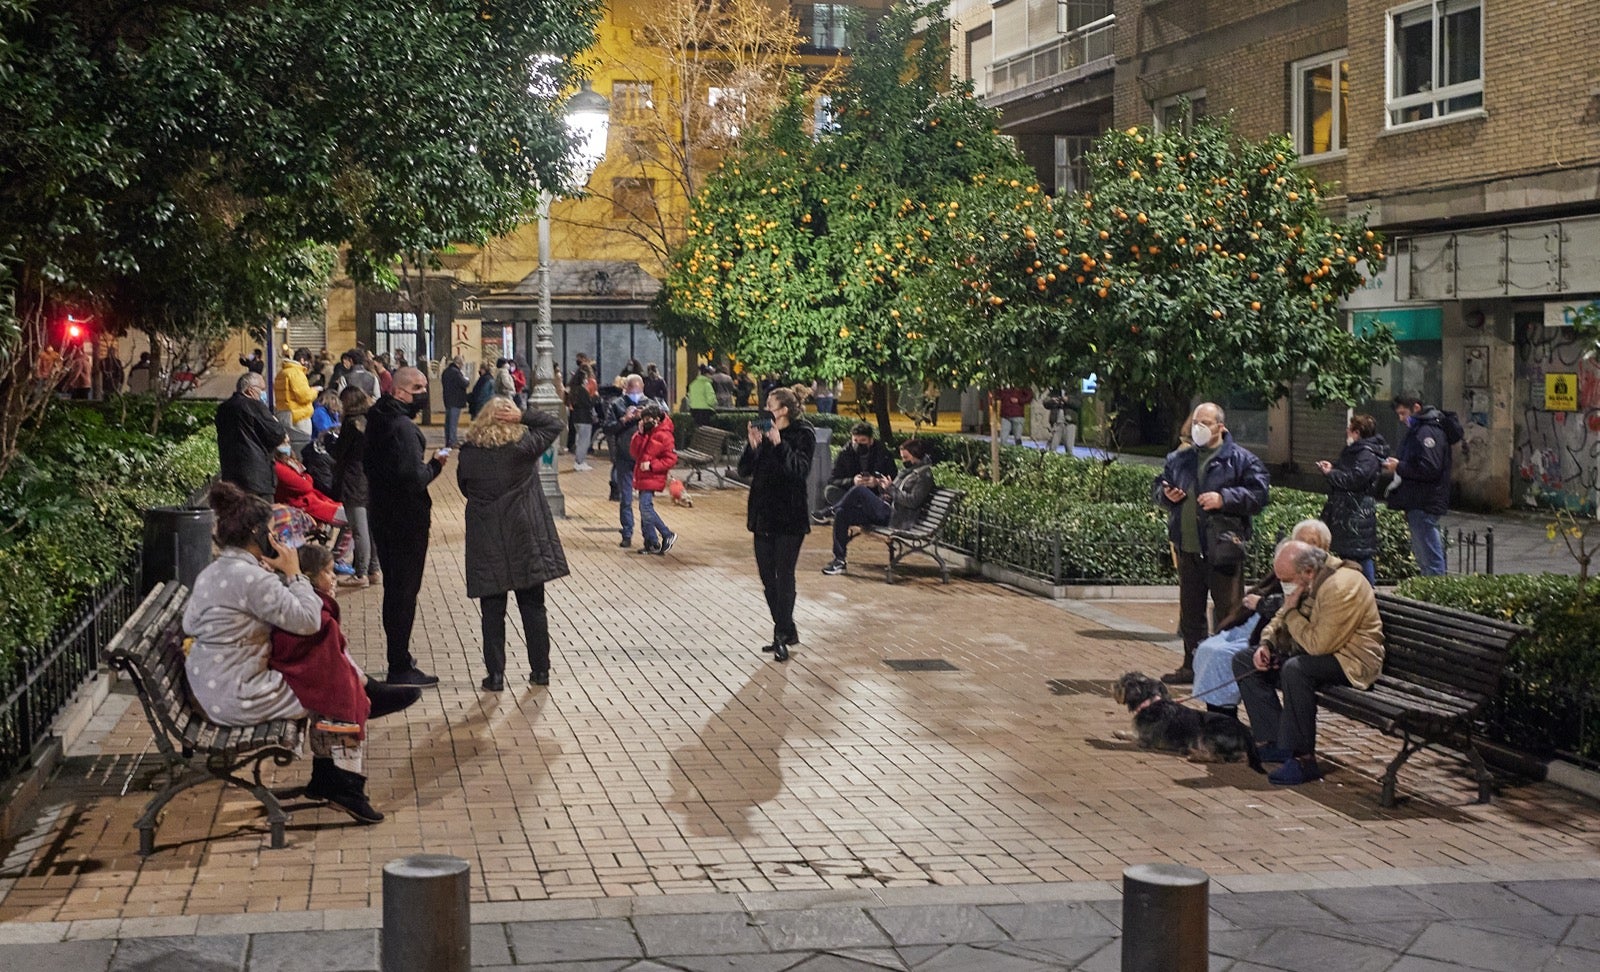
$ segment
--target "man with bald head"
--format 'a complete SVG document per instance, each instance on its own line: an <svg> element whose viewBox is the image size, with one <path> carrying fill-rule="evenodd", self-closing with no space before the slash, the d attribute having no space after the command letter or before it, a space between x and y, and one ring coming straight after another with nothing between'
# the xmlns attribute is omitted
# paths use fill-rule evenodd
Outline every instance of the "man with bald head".
<svg viewBox="0 0 1600 972"><path fill-rule="evenodd" d="M387 643L388 683L421 686L436 685L439 679L418 669L409 648L427 553L431 520L430 483L443 471L450 450L442 449L425 461L425 437L414 420L427 404L428 378L414 367L401 367L393 373L391 389L369 409L363 461L370 495L369 515L373 538L385 577L382 618Z"/></svg>
<svg viewBox="0 0 1600 972"><path fill-rule="evenodd" d="M1153 501L1168 512L1168 531L1179 576L1181 633L1185 654L1180 669L1161 678L1169 684L1189 684L1194 680L1193 661L1198 644L1215 631L1215 623L1235 612L1244 594L1243 559L1252 533L1252 519L1269 500L1269 475L1257 456L1236 443L1226 428L1224 410L1209 401L1194 408L1185 429L1186 442L1166 457L1164 470L1153 486ZM1214 608L1208 620L1208 595Z"/></svg>
<svg viewBox="0 0 1600 972"><path fill-rule="evenodd" d="M1235 655L1234 670L1262 760L1284 764L1268 776L1275 785L1296 785L1322 778L1314 756L1316 725L1316 691L1326 686L1348 685L1364 690L1370 688L1380 674L1384 656L1383 633L1373 589L1359 563L1343 560L1300 540L1285 540L1276 551L1273 568L1286 593L1283 607L1264 629L1256 652ZM1281 686L1284 698L1280 705L1276 688Z"/></svg>

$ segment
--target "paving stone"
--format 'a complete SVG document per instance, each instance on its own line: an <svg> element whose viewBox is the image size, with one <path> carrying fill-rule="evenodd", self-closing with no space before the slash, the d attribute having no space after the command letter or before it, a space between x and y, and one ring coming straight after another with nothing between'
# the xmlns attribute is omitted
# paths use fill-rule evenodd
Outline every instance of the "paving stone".
<svg viewBox="0 0 1600 972"><path fill-rule="evenodd" d="M772 953L764 951L760 953L721 955L674 956L662 958L667 962L688 972L783 972L807 956L802 953Z"/></svg>
<svg viewBox="0 0 1600 972"><path fill-rule="evenodd" d="M1454 963L1442 962L1432 959L1415 956L1403 956L1390 967L1389 972L1460 972L1462 966ZM1238 972L1240 967L1236 966L1233 972ZM1529 965L1530 969L1537 967Z"/></svg>
<svg viewBox="0 0 1600 972"><path fill-rule="evenodd" d="M996 944L992 949L997 952L1041 961L1054 962L1065 967L1071 967L1104 948L1111 938L1099 936L1085 936L1066 938L1045 938Z"/></svg>
<svg viewBox="0 0 1600 972"><path fill-rule="evenodd" d="M1410 895L1436 908L1445 915L1456 918L1548 915L1549 911L1528 898L1519 895L1499 885L1487 883L1457 883L1453 884L1410 886L1405 889Z"/></svg>
<svg viewBox="0 0 1600 972"><path fill-rule="evenodd" d="M1212 913L1221 915L1237 928L1272 928L1297 927L1337 920L1337 916L1319 905L1303 892L1262 892L1256 893L1211 896L1210 902Z"/></svg>
<svg viewBox="0 0 1600 972"><path fill-rule="evenodd" d="M1556 914L1572 915L1593 914L1596 910L1596 902L1600 900L1600 880L1581 879L1575 880L1528 881L1509 883L1503 886L1519 896L1523 897Z"/></svg>
<svg viewBox="0 0 1600 972"><path fill-rule="evenodd" d="M631 959L613 959L592 961L545 963L510 966L495 970L495 972L622 972L635 962Z"/></svg>
<svg viewBox="0 0 1600 972"><path fill-rule="evenodd" d="M943 944L975 944L1004 941L1008 935L979 908L969 905L945 905L947 906L889 907L868 909L868 915L882 927L896 945Z"/></svg>
<svg viewBox="0 0 1600 972"><path fill-rule="evenodd" d="M111 972L237 972L243 967L248 939L242 935L139 938L125 939L119 943L110 967Z"/></svg>
<svg viewBox="0 0 1600 972"><path fill-rule="evenodd" d="M886 935L861 910L853 908L818 908L798 911L773 911L759 913L756 918L763 934L773 951L811 950L829 948L868 947L886 947L892 944Z"/></svg>
<svg viewBox="0 0 1600 972"><path fill-rule="evenodd" d="M1550 943L1560 942L1574 924L1574 917L1543 914L1532 916L1511 916L1503 918L1484 917L1467 919L1446 923L1456 926Z"/></svg>
<svg viewBox="0 0 1600 972"><path fill-rule="evenodd" d="M511 965L513 961L505 925L501 923L489 923L471 925L471 958L474 966Z"/></svg>
<svg viewBox="0 0 1600 972"><path fill-rule="evenodd" d="M1591 914L1578 916L1559 943L1564 946L1600 951L1600 919ZM1594 910L1600 913L1600 903L1596 903Z"/></svg>
<svg viewBox="0 0 1600 972"><path fill-rule="evenodd" d="M633 926L644 947L645 955L656 956L703 954L751 953L765 950L766 942L743 911L693 915L643 915L632 918Z"/></svg>
<svg viewBox="0 0 1600 972"><path fill-rule="evenodd" d="M107 969L117 943L109 940L85 941L36 944L0 945L0 969L30 972L102 972Z"/></svg>
<svg viewBox="0 0 1600 972"><path fill-rule="evenodd" d="M1429 919L1451 917L1448 913L1410 893L1406 887L1367 887L1304 892L1309 900L1348 921L1392 921L1413 918Z"/></svg>
<svg viewBox="0 0 1600 972"><path fill-rule="evenodd" d="M1464 927L1456 923L1439 923L1428 927L1406 951L1407 955L1433 959L1475 969L1515 972L1539 968L1554 951L1553 945L1532 941L1527 937Z"/></svg>
<svg viewBox="0 0 1600 972"><path fill-rule="evenodd" d="M1248 929L1242 930L1209 934L1208 945L1212 953L1236 959L1253 954L1274 932L1268 929Z"/></svg>
<svg viewBox="0 0 1600 972"><path fill-rule="evenodd" d="M790 972L882 972L882 966L835 955L823 954L807 958L792 967Z"/></svg>
<svg viewBox="0 0 1600 972"><path fill-rule="evenodd" d="M260 934L251 936L249 972L370 972L378 967L379 936L374 930L350 930Z"/></svg>
<svg viewBox="0 0 1600 972"><path fill-rule="evenodd" d="M829 954L889 970L904 970L909 964L897 949L883 948L850 948L848 949L830 949L826 952Z"/></svg>
<svg viewBox="0 0 1600 972"><path fill-rule="evenodd" d="M1052 961L1043 961L1018 955L1004 953L992 948L980 948L967 945L956 945L915 967L916 972L969 972L980 969L984 972L1041 972L1045 970L1056 969L1060 966Z"/></svg>
<svg viewBox="0 0 1600 972"><path fill-rule="evenodd" d="M1318 934L1295 928L1287 928L1274 933L1248 956L1241 957L1246 961L1266 965L1290 972L1379 972L1388 968L1395 959L1390 950Z"/></svg>
<svg viewBox="0 0 1600 972"><path fill-rule="evenodd" d="M1013 939L1050 939L1095 936L1114 937L1118 932L1118 925L1090 903L1048 902L1035 904L985 906L981 910Z"/></svg>
<svg viewBox="0 0 1600 972"><path fill-rule="evenodd" d="M601 959L636 959L644 957L643 950L628 921L623 919L592 919L510 923L506 925L514 959L521 963L578 962Z"/></svg>
<svg viewBox="0 0 1600 972"><path fill-rule="evenodd" d="M1555 948L1543 967L1546 972L1577 972L1581 970L1589 972L1600 968L1600 952L1563 946Z"/></svg>

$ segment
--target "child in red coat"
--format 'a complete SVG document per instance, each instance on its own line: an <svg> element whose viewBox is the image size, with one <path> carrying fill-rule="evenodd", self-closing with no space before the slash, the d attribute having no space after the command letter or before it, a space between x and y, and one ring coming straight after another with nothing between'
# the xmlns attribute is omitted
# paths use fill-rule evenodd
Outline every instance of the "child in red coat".
<svg viewBox="0 0 1600 972"><path fill-rule="evenodd" d="M654 496L667 489L669 471L677 462L673 424L660 404L652 402L644 407L635 433L630 444L630 452L634 461L634 486L639 495L640 524L644 540L640 553L665 555L676 542L677 534L669 529L655 509Z"/></svg>

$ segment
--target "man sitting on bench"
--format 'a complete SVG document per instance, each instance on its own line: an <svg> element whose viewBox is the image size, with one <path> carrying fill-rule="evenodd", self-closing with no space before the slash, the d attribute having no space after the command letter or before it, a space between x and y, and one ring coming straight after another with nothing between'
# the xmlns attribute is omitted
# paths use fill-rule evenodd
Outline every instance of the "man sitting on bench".
<svg viewBox="0 0 1600 972"><path fill-rule="evenodd" d="M900 454L906 468L892 481L886 476L874 476L850 488L837 504L833 527L833 559L821 572L828 575L843 574L846 569L846 548L850 541L852 527L886 526L900 528L914 522L926 506L934 491L929 445L925 440L909 439L900 445Z"/></svg>
<svg viewBox="0 0 1600 972"><path fill-rule="evenodd" d="M893 478L896 472L894 459L882 442L876 440L874 425L861 421L851 428L851 442L840 451L832 466L824 494L827 506L812 515L813 521L824 525L833 519L836 507L853 486L867 484L878 476Z"/></svg>
<svg viewBox="0 0 1600 972"><path fill-rule="evenodd" d="M1234 670L1262 760L1284 764L1268 776L1276 785L1296 785L1322 778L1315 759L1316 692L1326 685L1348 685L1368 690L1380 674L1384 657L1383 634L1374 592L1358 563L1341 560L1310 544L1290 539L1279 545L1272 566L1285 591L1284 605L1264 629L1257 651L1235 655ZM1280 685L1284 693L1281 705L1274 689Z"/></svg>

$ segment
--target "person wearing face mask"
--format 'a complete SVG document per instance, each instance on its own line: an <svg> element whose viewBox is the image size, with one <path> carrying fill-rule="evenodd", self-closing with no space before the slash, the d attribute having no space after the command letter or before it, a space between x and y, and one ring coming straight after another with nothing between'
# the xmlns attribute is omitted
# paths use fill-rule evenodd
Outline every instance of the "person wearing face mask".
<svg viewBox="0 0 1600 972"><path fill-rule="evenodd" d="M612 400L606 408L607 416L603 429L608 438L608 448L612 461L611 482L619 504L620 548L631 548L635 524L633 495L635 463L630 451L633 438L648 400L643 393L643 378L635 373L623 377L623 394Z"/></svg>
<svg viewBox="0 0 1600 972"><path fill-rule="evenodd" d="M1297 785L1322 778L1314 755L1316 727L1316 692L1323 687L1346 685L1369 690L1380 674L1384 657L1383 632L1372 585L1367 583L1358 566L1296 539L1280 543L1274 558L1274 572L1286 590L1283 607L1265 627L1256 652L1235 655L1234 670L1262 761L1283 763L1268 779L1276 785ZM1275 689L1282 687L1282 703Z"/></svg>
<svg viewBox="0 0 1600 972"><path fill-rule="evenodd" d="M1179 578L1180 632L1185 647L1181 667L1161 678L1167 684L1190 684L1194 678L1193 661L1197 647L1213 630L1207 615L1208 596L1212 606L1211 619L1221 620L1238 608L1243 595L1242 565L1251 533L1252 518L1269 500L1269 474L1259 458L1235 442L1226 427L1223 409L1209 401L1196 407L1188 423L1189 442L1168 454L1162 473L1153 485L1153 502L1168 513L1168 533Z"/></svg>
<svg viewBox="0 0 1600 972"><path fill-rule="evenodd" d="M1389 507L1405 512L1411 535L1413 553L1422 576L1438 576L1446 573L1446 562L1438 520L1449 508L1454 445L1462 441L1463 431L1456 414L1423 404L1419 395L1403 393L1393 397L1394 411L1405 433L1395 456L1384 460L1384 469L1397 478L1386 496Z"/></svg>
<svg viewBox="0 0 1600 972"><path fill-rule="evenodd" d="M373 540L385 573L382 619L387 643L388 683L422 686L437 684L439 678L419 670L409 648L428 548L431 513L430 484L444 470L450 451L443 448L424 461L425 437L414 421L428 401L428 379L420 370L404 366L393 373L391 389L368 411L363 460L367 479Z"/></svg>
<svg viewBox="0 0 1600 972"><path fill-rule="evenodd" d="M1234 656L1241 652L1251 655L1259 644L1266 623L1275 617L1284 600L1284 589L1276 574L1270 571L1246 592L1238 608L1218 623L1218 632L1200 642L1195 655L1192 699L1204 702L1207 710L1237 718L1240 695L1233 669ZM1289 537L1327 551L1333 538L1328 524L1316 519L1306 519L1295 525Z"/></svg>
<svg viewBox="0 0 1600 972"><path fill-rule="evenodd" d="M772 644L761 647L781 663L789 659L789 648L801 640L794 619L797 560L810 524L807 514L807 487L815 445L815 429L804 420L799 401L790 389L776 388L765 397L765 414L747 426L747 444L740 457L737 472L750 483L747 508L747 529L752 533L754 554L773 624Z"/></svg>
<svg viewBox="0 0 1600 972"><path fill-rule="evenodd" d="M288 431L273 415L267 404L267 385L261 374L248 371L237 380L235 393L218 407L215 418L219 456L219 478L271 503L276 489L274 458L276 448Z"/></svg>
<svg viewBox="0 0 1600 972"><path fill-rule="evenodd" d="M1369 582L1375 584L1375 560L1379 547L1377 516L1377 501L1371 494L1373 485L1380 475L1388 451L1386 440L1377 433L1374 417L1355 413L1347 426L1347 444L1336 462L1318 461L1317 466L1327 479L1330 494L1319 516L1332 530L1332 551L1343 558L1358 562Z"/></svg>
<svg viewBox="0 0 1600 972"><path fill-rule="evenodd" d="M812 514L813 521L823 525L830 522L836 514L839 502L854 485L870 485L882 477L893 479L896 473L894 458L883 444L875 438L875 426L865 422L860 422L851 428L851 441L837 456L829 474L829 479L824 491L826 506Z"/></svg>

